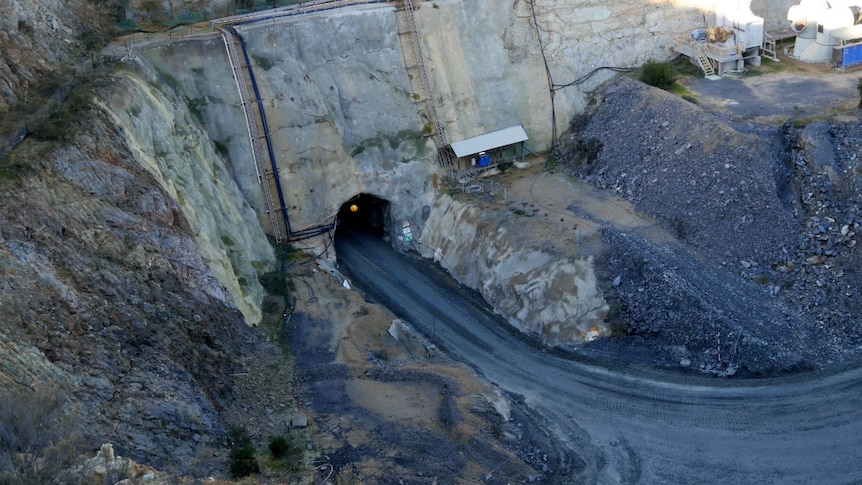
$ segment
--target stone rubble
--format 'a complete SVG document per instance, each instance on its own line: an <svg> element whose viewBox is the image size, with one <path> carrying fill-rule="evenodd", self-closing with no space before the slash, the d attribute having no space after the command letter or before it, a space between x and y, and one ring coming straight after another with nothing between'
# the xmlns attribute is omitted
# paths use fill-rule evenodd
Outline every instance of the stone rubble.
<svg viewBox="0 0 862 485"><path fill-rule="evenodd" d="M862 337L857 315L861 275L857 242L862 204L862 128L857 121L818 121L799 127L790 122L777 127L724 119L674 95L623 77L611 82L600 92L591 118L573 121L573 129L563 136L562 157L564 169L598 187L623 196L687 246L685 260L668 258L661 248L609 230L604 236L615 248L602 264L608 274L604 290L624 327L623 333L656 352L657 360L668 365L698 366L704 371L722 373L739 368L756 375L799 369L820 368L858 355ZM740 314L741 301L722 301L715 297L725 291L738 291L747 308L763 308L753 315ZM700 299L693 276L698 271L719 283ZM685 273L687 265L692 265L692 274Z"/></svg>

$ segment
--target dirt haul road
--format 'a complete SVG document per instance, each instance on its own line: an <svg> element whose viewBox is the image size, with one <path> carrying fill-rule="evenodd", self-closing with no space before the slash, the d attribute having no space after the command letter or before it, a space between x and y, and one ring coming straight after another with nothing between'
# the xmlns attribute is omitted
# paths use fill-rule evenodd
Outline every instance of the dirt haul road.
<svg viewBox="0 0 862 485"><path fill-rule="evenodd" d="M508 330L507 323L497 318L479 296L459 287L431 263L394 252L386 243L372 236L342 234L336 241L338 254L347 272L369 297L406 319L451 356L474 367L484 377L516 399L521 399L546 420L545 425L564 445L548 462L556 465L549 483L859 483L862 479L862 369L852 368L773 379L725 380L666 373L611 361L601 361L544 350Z"/></svg>

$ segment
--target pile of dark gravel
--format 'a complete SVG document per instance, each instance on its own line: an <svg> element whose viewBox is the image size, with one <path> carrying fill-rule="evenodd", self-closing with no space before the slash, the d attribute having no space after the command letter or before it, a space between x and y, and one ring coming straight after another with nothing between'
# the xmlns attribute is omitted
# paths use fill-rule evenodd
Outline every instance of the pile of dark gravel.
<svg viewBox="0 0 862 485"><path fill-rule="evenodd" d="M759 375L823 367L858 354L862 336L852 308L859 306L860 273L857 242L862 184L862 128L858 122L818 122L803 126L773 126L734 121L709 112L677 96L620 76L601 89L591 114L576 120L561 140L560 168L597 186L626 198L682 242L671 247L659 247L649 241L608 228L603 232L612 249L602 258L600 270L609 276L605 294L630 339L651 347L667 361L711 372Z"/></svg>

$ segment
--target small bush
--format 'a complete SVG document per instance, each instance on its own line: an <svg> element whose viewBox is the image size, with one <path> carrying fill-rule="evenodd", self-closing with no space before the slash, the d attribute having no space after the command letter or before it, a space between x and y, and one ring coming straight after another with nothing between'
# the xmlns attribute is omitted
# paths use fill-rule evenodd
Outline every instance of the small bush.
<svg viewBox="0 0 862 485"><path fill-rule="evenodd" d="M288 283L280 271L270 271L259 276L259 281L265 290L272 295L285 296L289 294Z"/></svg>
<svg viewBox="0 0 862 485"><path fill-rule="evenodd" d="M858 106L860 108L862 108L862 78L860 78L857 82L857 90L859 94L860 98Z"/></svg>
<svg viewBox="0 0 862 485"><path fill-rule="evenodd" d="M290 442L283 436L274 436L270 441L268 446L273 457L278 458L283 458L287 454L291 447Z"/></svg>
<svg viewBox="0 0 862 485"><path fill-rule="evenodd" d="M642 67L640 78L641 81L652 86L667 90L675 83L677 73L670 62L662 62L650 59Z"/></svg>
<svg viewBox="0 0 862 485"><path fill-rule="evenodd" d="M256 458L256 450L251 445L232 447L230 454L230 473L233 479L243 478L252 474L256 474L260 472L260 468Z"/></svg>
<svg viewBox="0 0 862 485"><path fill-rule="evenodd" d="M0 484L33 485L56 483L67 483L72 480L71 471L81 440L73 416L65 410L66 395L61 389L48 385L40 385L34 390L20 390L4 391L0 397Z"/></svg>
<svg viewBox="0 0 862 485"><path fill-rule="evenodd" d="M250 446L251 442L251 438L245 428L240 426L231 426L229 430L229 437L231 445L235 447L239 447Z"/></svg>
<svg viewBox="0 0 862 485"><path fill-rule="evenodd" d="M298 470L302 460L303 451L303 447L299 445L294 437L274 436L269 443L269 448L273 458L280 460L284 467L290 470Z"/></svg>

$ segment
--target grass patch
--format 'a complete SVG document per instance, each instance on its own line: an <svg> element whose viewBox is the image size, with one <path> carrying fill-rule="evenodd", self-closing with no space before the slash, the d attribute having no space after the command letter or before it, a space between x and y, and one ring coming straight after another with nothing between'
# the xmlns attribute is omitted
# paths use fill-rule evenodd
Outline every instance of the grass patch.
<svg viewBox="0 0 862 485"><path fill-rule="evenodd" d="M687 99L691 98L696 99L693 92L685 86L679 83L675 82L668 90L668 91L681 97Z"/></svg>
<svg viewBox="0 0 862 485"><path fill-rule="evenodd" d="M777 62L764 57L761 62L761 66L748 66L746 76L760 76L785 72L801 72L805 70L788 62Z"/></svg>

